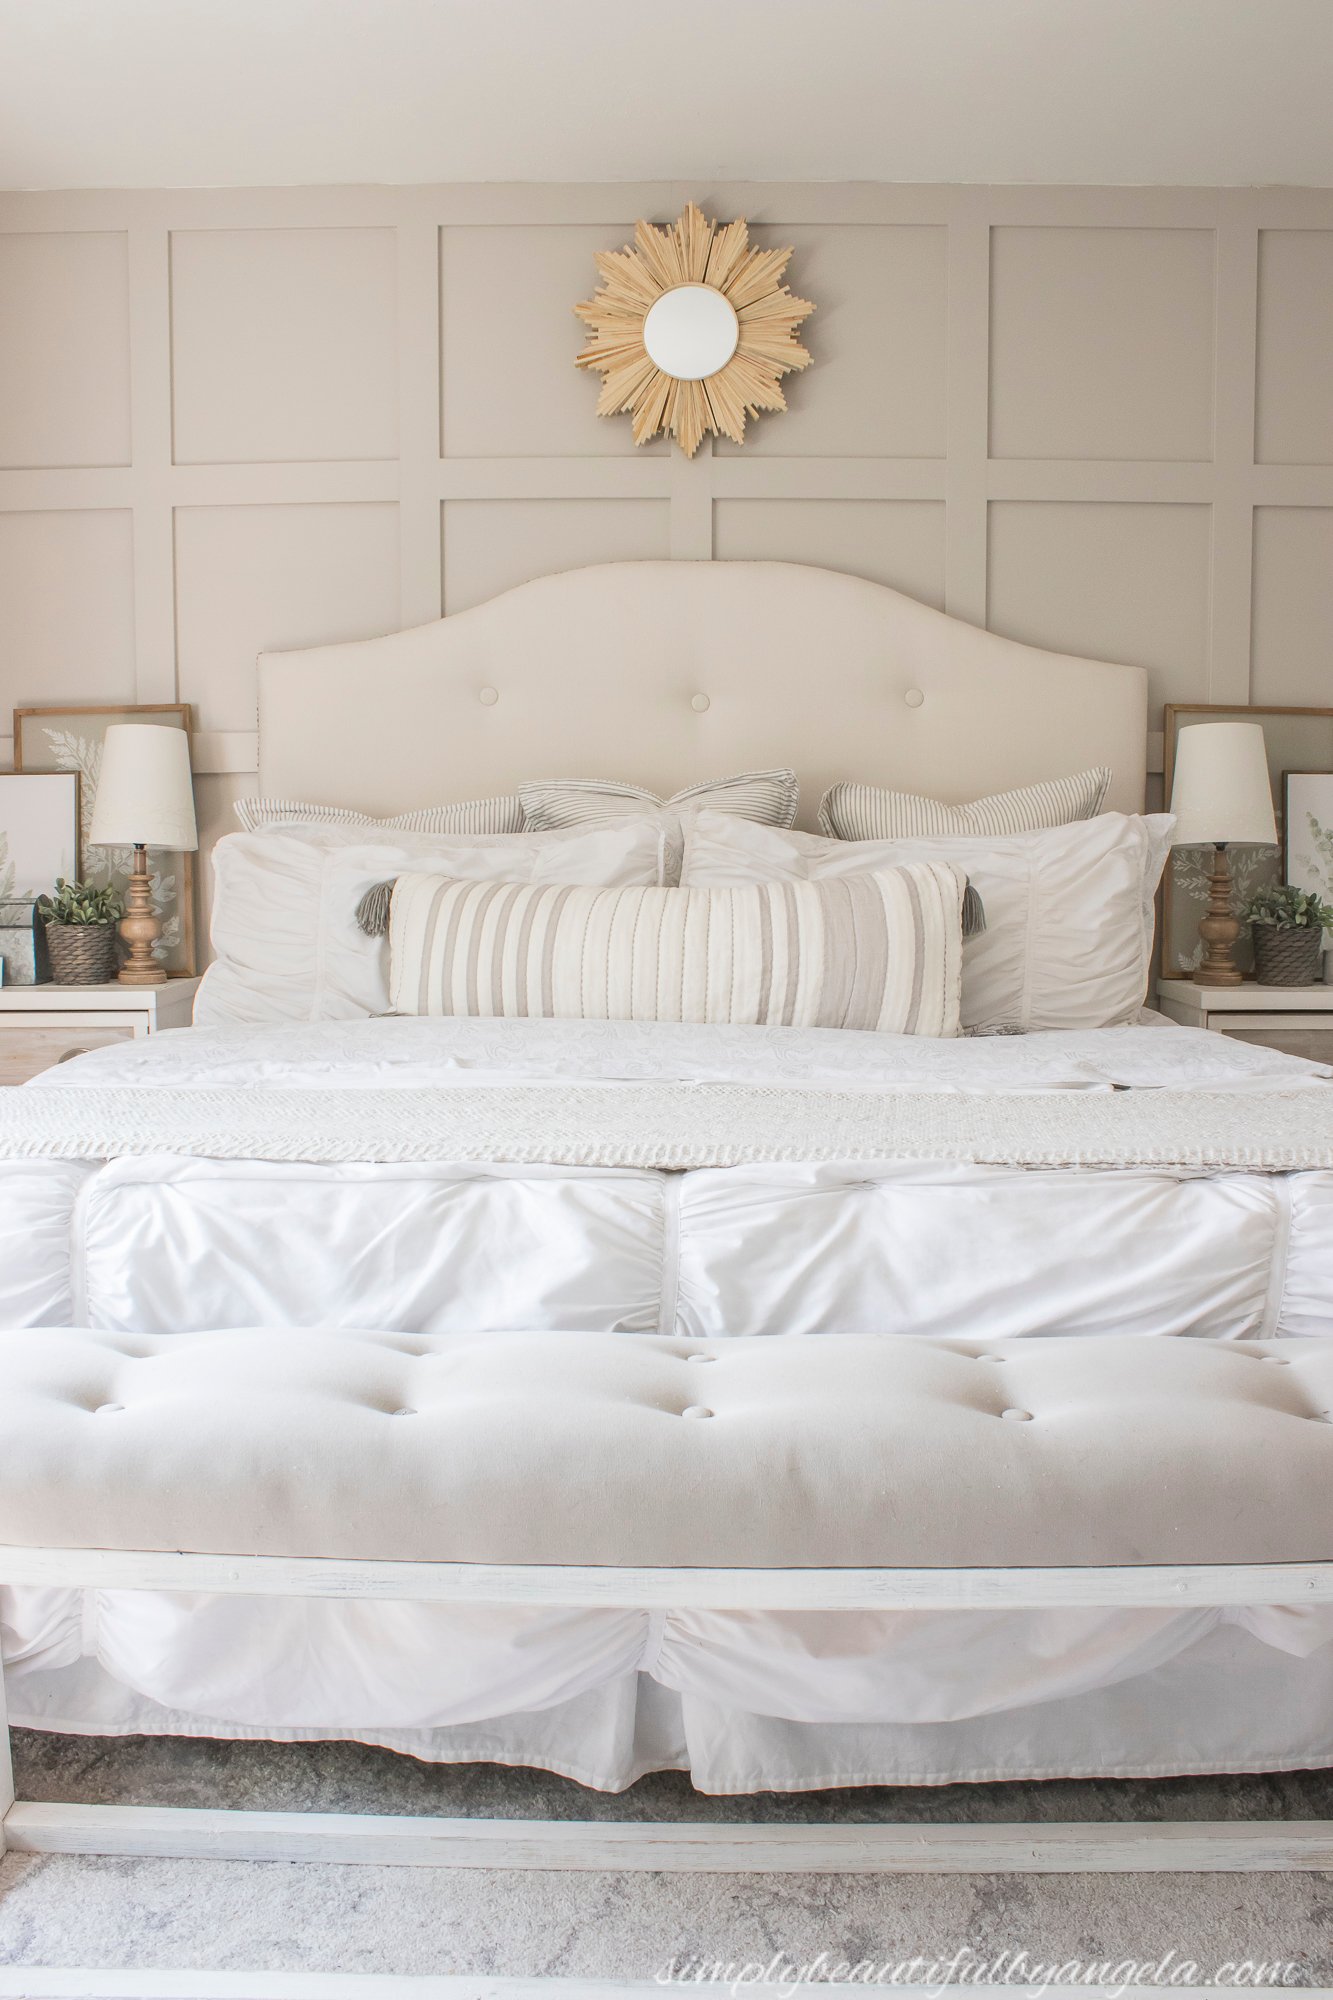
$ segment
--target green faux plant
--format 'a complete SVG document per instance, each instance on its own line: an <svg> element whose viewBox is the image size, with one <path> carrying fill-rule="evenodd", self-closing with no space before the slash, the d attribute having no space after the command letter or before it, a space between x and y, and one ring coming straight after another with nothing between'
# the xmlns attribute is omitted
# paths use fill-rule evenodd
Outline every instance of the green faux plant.
<svg viewBox="0 0 1333 2000"><path fill-rule="evenodd" d="M1251 924L1276 928L1281 930L1333 928L1333 906L1323 902L1316 892L1303 890L1292 885L1271 885L1256 892L1241 910L1242 920Z"/></svg>
<svg viewBox="0 0 1333 2000"><path fill-rule="evenodd" d="M40 915L47 922L78 926L102 926L116 923L123 914L123 898L113 886L96 887L90 883L70 883L58 877L54 895L39 897L37 907Z"/></svg>

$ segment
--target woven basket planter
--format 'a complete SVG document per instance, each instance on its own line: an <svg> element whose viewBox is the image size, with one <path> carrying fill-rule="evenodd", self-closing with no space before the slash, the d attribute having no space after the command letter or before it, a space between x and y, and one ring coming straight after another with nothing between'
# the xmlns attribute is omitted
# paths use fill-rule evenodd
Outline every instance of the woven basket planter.
<svg viewBox="0 0 1333 2000"><path fill-rule="evenodd" d="M45 928L54 983L69 985L90 985L107 983L119 974L115 924L63 924L50 921Z"/></svg>
<svg viewBox="0 0 1333 2000"><path fill-rule="evenodd" d="M1254 947L1257 983L1267 986L1303 986L1320 982L1323 932L1318 926L1286 928L1257 924L1251 926Z"/></svg>

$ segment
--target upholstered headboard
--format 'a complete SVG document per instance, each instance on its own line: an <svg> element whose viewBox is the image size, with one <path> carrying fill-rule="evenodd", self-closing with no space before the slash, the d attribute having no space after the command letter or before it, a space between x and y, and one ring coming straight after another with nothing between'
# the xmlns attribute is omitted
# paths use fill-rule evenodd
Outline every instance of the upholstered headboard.
<svg viewBox="0 0 1333 2000"><path fill-rule="evenodd" d="M746 769L794 764L802 784L801 822L810 824L823 789L840 778L889 783L954 801L1107 762L1114 771L1108 806L1142 809L1146 758L1146 676L1142 669L1053 654L995 636L866 580L796 564L655 562L610 564L548 576L433 624L374 640L259 656L260 783L264 792L388 813L434 802L510 792L520 780L550 775L629 779L665 794L693 781Z"/></svg>

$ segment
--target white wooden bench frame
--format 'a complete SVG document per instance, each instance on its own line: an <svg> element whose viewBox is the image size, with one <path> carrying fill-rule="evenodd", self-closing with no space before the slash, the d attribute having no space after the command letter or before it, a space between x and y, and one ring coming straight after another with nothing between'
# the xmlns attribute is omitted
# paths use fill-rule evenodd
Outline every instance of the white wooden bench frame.
<svg viewBox="0 0 1333 2000"><path fill-rule="evenodd" d="M1197 1822L977 1824L784 1824L552 1821L51 1804L16 1800L0 1674L0 1851L353 1862L465 1867L857 1873L1333 1870L1333 1822ZM586 1608L683 1609L996 1609L1333 1604L1333 1563L990 1569L693 1569L524 1566L10 1548L0 1550L0 1581L7 1584Z"/></svg>

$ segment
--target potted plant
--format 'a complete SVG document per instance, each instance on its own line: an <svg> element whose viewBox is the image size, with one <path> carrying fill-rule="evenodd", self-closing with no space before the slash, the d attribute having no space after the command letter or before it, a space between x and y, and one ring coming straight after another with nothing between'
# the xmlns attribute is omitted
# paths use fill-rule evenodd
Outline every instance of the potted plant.
<svg viewBox="0 0 1333 2000"><path fill-rule="evenodd" d="M1241 910L1242 919L1250 924L1254 947L1257 982L1269 986L1299 986L1319 983L1324 929L1333 925L1333 907L1321 901L1317 893L1288 885L1271 885L1256 892Z"/></svg>
<svg viewBox="0 0 1333 2000"><path fill-rule="evenodd" d="M99 888L87 883L70 883L58 877L54 895L38 898L38 910L46 924L46 935L54 983L89 986L110 981L117 976L116 925L123 912L123 901L117 890L109 886Z"/></svg>

